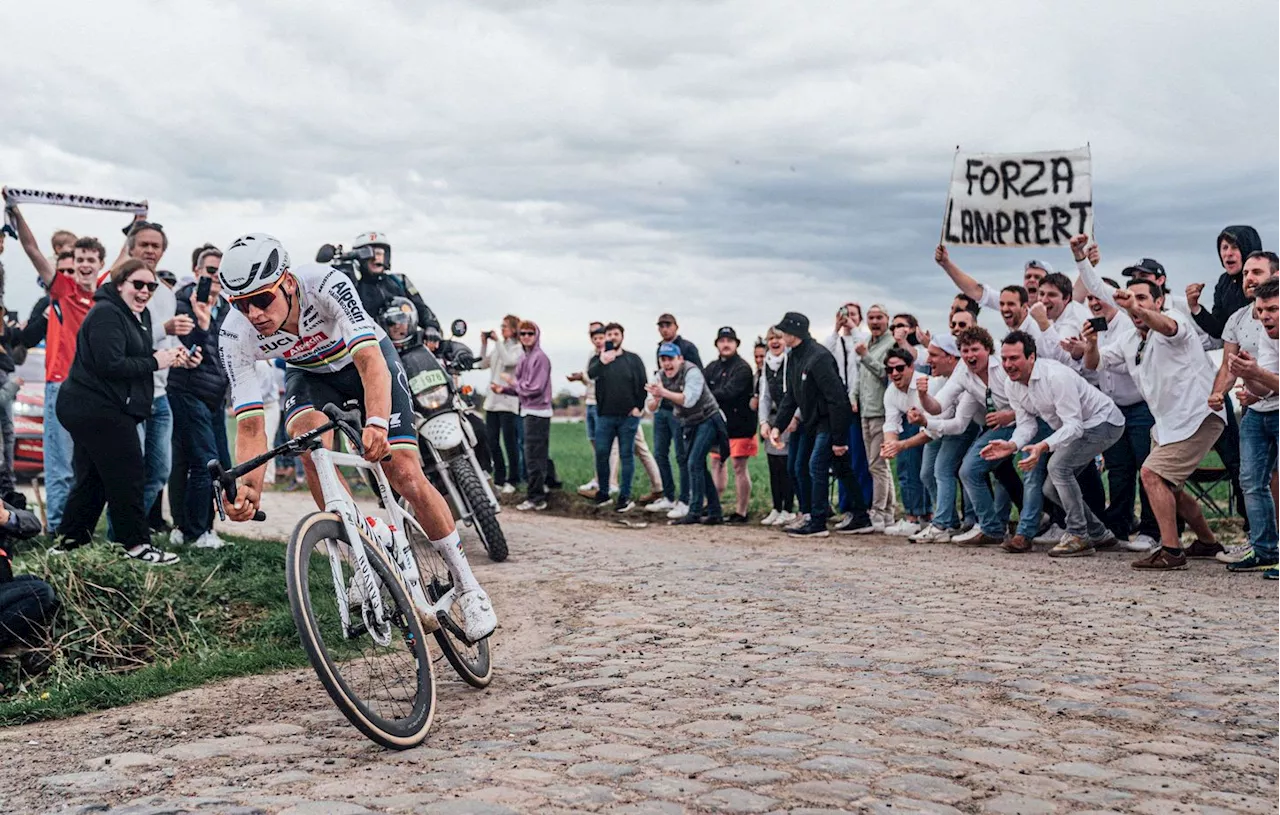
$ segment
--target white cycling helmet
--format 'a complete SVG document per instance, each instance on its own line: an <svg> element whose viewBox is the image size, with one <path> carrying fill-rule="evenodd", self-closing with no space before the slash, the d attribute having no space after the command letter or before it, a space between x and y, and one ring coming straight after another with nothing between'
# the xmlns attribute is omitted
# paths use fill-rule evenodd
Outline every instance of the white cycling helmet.
<svg viewBox="0 0 1280 815"><path fill-rule="evenodd" d="M235 240L223 255L219 271L220 280L224 291L232 298L242 297L276 284L289 269L290 261L288 253L277 239L264 233L250 233Z"/></svg>
<svg viewBox="0 0 1280 815"><path fill-rule="evenodd" d="M384 272L391 269L391 248L388 236L385 232L370 231L362 233L355 238L351 246L352 250L367 246L380 248L384 249Z"/></svg>

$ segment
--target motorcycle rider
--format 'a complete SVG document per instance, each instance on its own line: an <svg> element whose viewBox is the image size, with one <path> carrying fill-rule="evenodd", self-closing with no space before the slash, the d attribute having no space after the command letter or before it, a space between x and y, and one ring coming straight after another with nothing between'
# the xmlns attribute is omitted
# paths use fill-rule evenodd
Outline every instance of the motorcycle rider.
<svg viewBox="0 0 1280 815"><path fill-rule="evenodd" d="M425 303L421 295L405 275L391 272L391 247L385 232L366 232L356 237L351 248L371 247L373 255L370 259L359 261L355 282L358 295L368 315L381 315L389 308L391 299L404 298L411 302L417 311L418 325L424 327L435 325L439 330L440 324L435 314Z"/></svg>
<svg viewBox="0 0 1280 815"><path fill-rule="evenodd" d="M497 624L492 605L468 565L448 504L425 477L413 428L413 401L403 367L391 341L360 304L349 277L328 265L306 264L291 270L288 253L275 238L259 232L239 237L224 254L219 272L223 290L234 307L222 325L219 349L230 384L237 422L236 459L244 462L267 451L262 395L254 367L257 360L281 358L286 359L286 431L294 438L329 422L319 408L358 399L365 422L362 435L365 459L376 462L391 454L384 468L392 487L409 501L435 549L444 560L461 590L462 629L473 642L491 634ZM264 472L260 467L245 476L228 514L234 521L252 520L260 502ZM302 455L313 497L323 510L324 502L310 454Z"/></svg>

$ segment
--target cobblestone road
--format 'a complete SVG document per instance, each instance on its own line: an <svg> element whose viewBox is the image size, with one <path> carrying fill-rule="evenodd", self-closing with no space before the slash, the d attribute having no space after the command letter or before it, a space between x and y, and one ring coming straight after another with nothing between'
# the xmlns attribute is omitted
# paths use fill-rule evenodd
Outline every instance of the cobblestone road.
<svg viewBox="0 0 1280 815"><path fill-rule="evenodd" d="M1277 809L1277 592L1256 576L1227 576L1216 563L1195 562L1191 571L1160 575L1134 574L1121 554L1065 562L879 539L791 542L760 530L625 530L590 521L504 516L514 555L501 566L471 554L504 622L494 645L499 674L488 691L469 690L439 663L439 709L428 745L405 753L386 752L365 741L334 709L309 670L238 680L103 714L0 731L0 795L4 811L302 813L420 812L447 815L582 812L631 813L995 812L1266 813Z"/></svg>

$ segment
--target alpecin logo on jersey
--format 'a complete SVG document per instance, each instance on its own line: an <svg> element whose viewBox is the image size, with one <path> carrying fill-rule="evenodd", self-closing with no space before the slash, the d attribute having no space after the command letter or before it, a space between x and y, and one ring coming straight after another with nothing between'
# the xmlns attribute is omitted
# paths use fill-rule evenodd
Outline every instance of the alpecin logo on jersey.
<svg viewBox="0 0 1280 815"><path fill-rule="evenodd" d="M300 356L304 356L313 352L330 339L323 331L318 333L307 337L300 338L291 349L285 351L284 355L285 359L292 359Z"/></svg>
<svg viewBox="0 0 1280 815"><path fill-rule="evenodd" d="M359 324L366 321L364 310L352 286L344 279L334 284L332 289L335 298L341 306L352 323Z"/></svg>

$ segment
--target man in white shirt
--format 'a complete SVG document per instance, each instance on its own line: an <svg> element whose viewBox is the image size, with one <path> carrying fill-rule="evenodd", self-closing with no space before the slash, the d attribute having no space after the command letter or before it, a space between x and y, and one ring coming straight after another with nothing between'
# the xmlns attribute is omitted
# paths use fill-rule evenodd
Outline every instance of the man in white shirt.
<svg viewBox="0 0 1280 815"><path fill-rule="evenodd" d="M923 484L921 477L923 448L933 440L919 425L905 420L911 408L921 409L919 393L912 383L914 358L911 352L898 346L887 351L884 363L890 383L884 394L884 439L879 456L886 461L897 459L897 474L904 511L904 519L884 529L886 534L898 536L910 536L919 532L932 510L931 496L935 488L933 484Z"/></svg>
<svg viewBox="0 0 1280 815"><path fill-rule="evenodd" d="M1280 392L1280 278L1274 278L1254 289L1254 305L1265 332L1258 341L1258 358L1242 350L1229 358L1228 365L1232 374L1244 380L1245 389L1263 399L1275 399ZM1262 532L1257 531L1251 514L1249 521L1249 542L1254 545L1250 554L1239 562L1225 564L1232 572L1259 571L1268 580L1280 580L1280 547L1274 526ZM1265 468L1275 466L1277 445L1280 445L1280 412L1270 411L1261 414L1250 424L1262 438L1262 444L1251 445L1254 449L1263 448L1254 454L1262 464L1251 463L1251 468Z"/></svg>
<svg viewBox="0 0 1280 815"><path fill-rule="evenodd" d="M1069 278L1061 273L1054 273L1045 276L1039 283L1039 301L1044 307L1061 340L1080 336L1083 325L1091 316L1086 308L1073 300L1074 288ZM1058 360L1070 365L1071 360Z"/></svg>
<svg viewBox="0 0 1280 815"><path fill-rule="evenodd" d="M1215 380L1209 406L1221 404L1222 391L1233 384L1239 372L1252 373L1253 382L1247 381L1239 394L1241 403L1246 406L1240 421L1240 480L1249 522L1249 549L1227 566L1232 571L1265 571L1277 568L1277 544L1276 509L1270 486L1277 459L1277 417L1280 405L1274 389L1267 389L1256 372L1262 360L1274 357L1276 342L1272 332L1254 312L1271 314L1275 311L1277 258L1274 253L1259 251L1251 254L1245 261L1242 281L1245 293L1253 302L1232 314L1227 320L1222 335L1225 347L1222 365Z"/></svg>
<svg viewBox="0 0 1280 815"><path fill-rule="evenodd" d="M1208 394L1214 373L1188 317L1175 310L1164 311L1164 289L1152 281L1133 280L1128 288L1114 292L1115 303L1125 309L1137 330L1100 352L1096 334L1091 327L1084 332L1088 347L1083 361L1087 368L1122 367L1133 377L1156 419L1152 434L1155 445L1143 465L1141 477L1160 530L1161 547L1130 565L1143 570L1186 570L1188 552L1183 551L1176 526L1179 514L1197 534L1197 547L1208 553L1218 547L1195 498L1182 488L1225 428L1225 412L1208 407Z"/></svg>
<svg viewBox="0 0 1280 815"><path fill-rule="evenodd" d="M1099 546L1113 545L1116 540L1099 517L1086 505L1077 477L1085 468L1094 466L1094 458L1122 437L1125 419L1112 400L1064 364L1037 358L1035 340L1024 332L1013 332L1002 341L1001 361L1008 378L1007 393L1016 415L1016 428L1010 440L990 442L981 454L989 460L996 460L1020 450L1026 454L1017 466L1027 472L1036 466L1042 457L1050 453L1044 490L1046 496L1063 507L1067 526L1063 539L1048 552L1051 557L1072 557L1092 555ZM1039 429L1037 419L1043 419L1054 432L1040 442L1034 441Z"/></svg>

